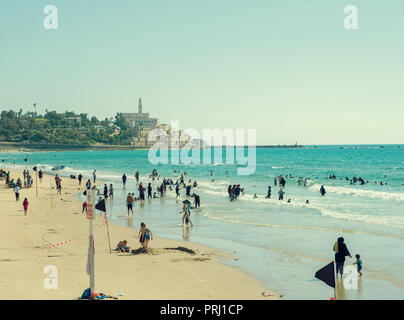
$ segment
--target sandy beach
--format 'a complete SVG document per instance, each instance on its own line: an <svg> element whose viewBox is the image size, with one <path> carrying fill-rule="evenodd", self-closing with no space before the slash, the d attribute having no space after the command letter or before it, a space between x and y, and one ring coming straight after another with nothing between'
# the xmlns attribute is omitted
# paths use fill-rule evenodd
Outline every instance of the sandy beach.
<svg viewBox="0 0 404 320"><path fill-rule="evenodd" d="M81 211L81 204L76 195L84 188L79 189L76 180L62 178L63 194L56 196L54 176L44 175L42 182L38 183L38 197L36 197L36 187L21 190L20 201L16 202L13 190L5 187L4 179L0 181L0 242L0 299L77 299L89 285L89 277L86 272L89 222ZM156 234L150 244L151 252L147 254L140 254L109 252L109 248L106 227L102 216L98 215L94 221L95 251L95 291L123 299L263 299L279 299L279 295L272 292L260 282L239 269L224 265L220 261L224 259L238 259L217 250L192 243L162 239ZM112 249L121 240L126 239L133 250L140 248L136 230L126 227L116 226L109 224ZM55 266L57 270L57 289L44 289L44 282L47 275L44 271L45 266ZM24 216L22 202L25 197L29 202L28 215ZM22 177L22 171L11 170L11 178ZM269 295L264 298L263 292ZM56 244L66 242L60 246Z"/></svg>

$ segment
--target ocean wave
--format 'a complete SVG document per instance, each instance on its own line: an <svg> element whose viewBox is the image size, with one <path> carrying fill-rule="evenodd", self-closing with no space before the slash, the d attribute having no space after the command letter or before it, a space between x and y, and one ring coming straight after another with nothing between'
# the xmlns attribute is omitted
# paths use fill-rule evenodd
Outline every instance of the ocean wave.
<svg viewBox="0 0 404 320"><path fill-rule="evenodd" d="M320 210L322 216L330 217L335 219L339 219L352 221L369 223L402 229L404 229L404 217L396 216L377 216L361 214L347 213L339 212L322 208L318 210Z"/></svg>
<svg viewBox="0 0 404 320"><path fill-rule="evenodd" d="M283 229L295 229L299 230L322 231L335 231L347 233L368 234L375 234L375 233L350 229L342 227L341 228L331 227L322 227L299 225L278 224L254 222L242 220L238 217L232 216L219 216L213 212L205 210L203 215L209 219L226 223L234 224L238 224L259 227L263 227ZM357 217L356 215L340 215L336 212L334 212L327 210L324 214L330 217L337 219L347 219L351 220L371 223L380 224L388 226L394 226L401 229L404 229L404 219L400 221L393 219L389 221L389 219L382 220L382 219L377 220L373 220L368 216L361 216ZM404 238L395 236L390 236L394 238L404 239ZM399 223L397 226L397 221Z"/></svg>
<svg viewBox="0 0 404 320"><path fill-rule="evenodd" d="M368 190L350 188L342 187L328 186L324 185L327 192L331 193L335 193L343 195L350 195L355 196L366 197L392 201L390 200L404 202L404 193L397 193L380 191ZM321 185L315 184L308 188L311 190L319 190Z"/></svg>

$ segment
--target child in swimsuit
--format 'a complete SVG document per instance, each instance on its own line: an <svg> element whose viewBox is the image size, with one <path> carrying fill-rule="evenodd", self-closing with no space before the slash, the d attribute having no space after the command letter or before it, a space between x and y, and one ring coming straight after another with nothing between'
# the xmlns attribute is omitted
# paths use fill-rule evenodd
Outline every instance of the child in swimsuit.
<svg viewBox="0 0 404 320"><path fill-rule="evenodd" d="M355 264L357 265L357 270L361 277L363 274L361 272L362 266L362 262L360 258L360 256L361 255L357 254L355 256L357 260L356 261L356 262L352 264L356 265Z"/></svg>
<svg viewBox="0 0 404 320"><path fill-rule="evenodd" d="M139 233L140 238L139 240L143 248L148 252L148 242L151 240L153 240L153 236L151 230L146 227L146 223L145 225L142 221L141 226Z"/></svg>

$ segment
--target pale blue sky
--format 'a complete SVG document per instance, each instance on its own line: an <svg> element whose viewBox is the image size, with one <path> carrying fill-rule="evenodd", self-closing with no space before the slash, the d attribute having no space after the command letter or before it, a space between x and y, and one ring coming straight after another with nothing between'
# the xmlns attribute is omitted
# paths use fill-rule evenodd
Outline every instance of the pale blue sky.
<svg viewBox="0 0 404 320"><path fill-rule="evenodd" d="M31 107L33 102L37 103L39 112L50 109L86 112L102 118L114 116L116 112L136 111L138 98L143 97L143 109L167 124L172 120L179 120L182 128L250 128L257 129L257 143L262 144L281 144L288 143L315 144L404 143L404 64L403 23L404 1L398 0L251 0L154 0L81 1L75 0L0 0L0 109ZM55 4L59 11L59 30L49 32L43 28L43 8L49 4ZM359 10L359 30L349 32L343 28L344 6L355 4Z"/></svg>

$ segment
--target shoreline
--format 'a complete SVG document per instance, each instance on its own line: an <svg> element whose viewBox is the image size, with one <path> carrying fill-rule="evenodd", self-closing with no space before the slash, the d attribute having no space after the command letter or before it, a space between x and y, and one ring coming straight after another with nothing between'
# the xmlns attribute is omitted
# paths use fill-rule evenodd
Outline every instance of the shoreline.
<svg viewBox="0 0 404 320"><path fill-rule="evenodd" d="M134 151L149 150L149 147L138 147L123 145L65 145L50 144L32 143L26 143L28 144L20 143L0 142L0 153L10 153L33 152L40 152L77 151L87 151L91 150L98 151ZM302 145L291 145L279 144L277 145L256 145L255 147L259 149L260 148L301 149L307 147ZM218 148L215 146L207 146L204 147L197 148L201 150L209 148ZM234 146L235 148L238 146Z"/></svg>
<svg viewBox="0 0 404 320"><path fill-rule="evenodd" d="M87 287L89 282L86 268L88 241L88 224L84 214L81 214L81 204L77 196L81 190L76 186L77 181L64 177L62 181L62 196L55 196L55 190L50 188L54 181L54 176L44 174L43 182L38 184L38 198L35 197L35 180L32 188L22 190L20 203L16 204L12 189L4 188L4 180L1 180L0 199L5 214L1 215L1 236L3 245L0 251L0 272L4 275L0 279L3 289L0 294L0 299L74 299L80 296ZM137 254L112 252L110 255L103 217L97 214L94 224L95 248L95 269L96 291L122 299L181 300L186 299L241 300L260 299L280 299L279 295L266 288L263 283L238 267L225 265L223 261L232 259L231 254L206 246L191 242L178 241L156 237L150 242L151 254ZM126 239L131 249L141 248L137 238L137 230L130 227L109 224L112 248L121 240ZM43 285L45 277L44 268L48 265L54 265L58 271L58 290L45 290ZM26 196L30 203L27 217L22 212L22 201ZM19 170L10 170L12 177L23 176ZM268 297L263 297L262 292L273 295ZM196 253L187 253L190 249ZM67 241L59 246L55 245ZM117 296L122 292L124 296Z"/></svg>

